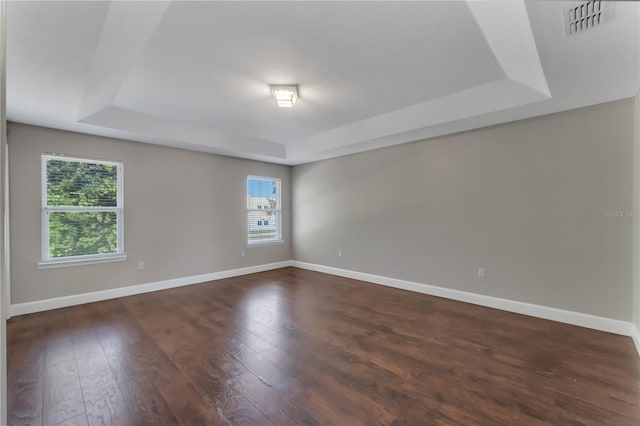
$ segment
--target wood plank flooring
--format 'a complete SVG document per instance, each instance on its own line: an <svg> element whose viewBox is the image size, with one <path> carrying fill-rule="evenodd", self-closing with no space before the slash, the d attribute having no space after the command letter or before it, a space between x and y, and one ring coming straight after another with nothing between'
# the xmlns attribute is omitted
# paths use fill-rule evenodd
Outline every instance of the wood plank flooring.
<svg viewBox="0 0 640 426"><path fill-rule="evenodd" d="M640 424L640 361L630 338L294 268L284 269L13 318L8 323L8 405L10 425L223 425L315 424L320 425L401 424L504 425L582 424L623 426Z"/></svg>

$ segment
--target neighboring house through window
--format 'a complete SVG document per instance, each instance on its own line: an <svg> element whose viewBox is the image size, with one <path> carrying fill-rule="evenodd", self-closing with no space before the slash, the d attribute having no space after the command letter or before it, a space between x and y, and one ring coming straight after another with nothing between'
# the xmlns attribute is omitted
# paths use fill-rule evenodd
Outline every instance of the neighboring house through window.
<svg viewBox="0 0 640 426"><path fill-rule="evenodd" d="M248 243L250 245L278 241L282 241L281 228L281 180L276 178L248 176L247 181L247 203Z"/></svg>

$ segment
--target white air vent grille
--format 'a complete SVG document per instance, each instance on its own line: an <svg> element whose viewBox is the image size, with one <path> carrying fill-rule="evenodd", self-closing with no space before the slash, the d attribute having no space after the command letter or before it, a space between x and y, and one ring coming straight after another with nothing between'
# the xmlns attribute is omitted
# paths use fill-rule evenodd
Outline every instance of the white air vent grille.
<svg viewBox="0 0 640 426"><path fill-rule="evenodd" d="M567 34L569 35L583 32L598 25L603 22L603 6L601 0L593 0L582 3L578 6L570 8L567 12L568 14L566 24L567 22Z"/></svg>

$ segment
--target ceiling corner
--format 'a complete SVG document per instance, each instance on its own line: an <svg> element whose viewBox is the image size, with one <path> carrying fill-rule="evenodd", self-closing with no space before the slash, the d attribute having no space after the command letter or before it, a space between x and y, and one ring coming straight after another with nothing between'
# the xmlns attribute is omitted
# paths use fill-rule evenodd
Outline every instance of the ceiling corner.
<svg viewBox="0 0 640 426"><path fill-rule="evenodd" d="M496 1L478 1L468 0L467 3L476 21L504 72L508 78L536 90L548 98L552 97L541 62L524 0Z"/></svg>

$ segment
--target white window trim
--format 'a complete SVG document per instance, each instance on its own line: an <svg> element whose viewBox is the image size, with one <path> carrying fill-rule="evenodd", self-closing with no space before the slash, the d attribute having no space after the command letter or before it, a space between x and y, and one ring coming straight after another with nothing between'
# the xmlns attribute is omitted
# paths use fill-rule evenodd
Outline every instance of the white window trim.
<svg viewBox="0 0 640 426"><path fill-rule="evenodd" d="M41 159L41 201L42 205L41 218L41 261L36 265L41 269L109 262L122 261L127 258L124 252L124 218L123 165L122 161L108 160L98 160L69 156L61 154L42 154ZM47 205L47 160L59 160L95 164L108 164L117 166L117 207L70 207L64 206L56 207ZM116 212L117 222L117 252L91 255L70 256L55 258L49 258L49 228L48 213L53 212L63 212L72 211L87 212L91 211L100 212Z"/></svg>
<svg viewBox="0 0 640 426"><path fill-rule="evenodd" d="M249 240L249 230L248 225L246 225L247 239L247 247L262 246L266 245L279 244L284 242L282 234L282 205L281 201L282 197L282 183L280 178L250 175L248 175L244 186L248 192L249 179L270 180L277 182L277 192L276 203L277 209L270 209L266 208L258 209L250 209L248 195L246 202L247 212L246 217L248 218L250 212L276 212L276 228L277 232L276 239L252 241Z"/></svg>
<svg viewBox="0 0 640 426"><path fill-rule="evenodd" d="M37 267L39 269L62 268L60 267L76 266L94 264L115 262L127 260L127 255L123 254L104 254L102 255L72 256L73 257L57 258L61 260L44 261L38 262Z"/></svg>
<svg viewBox="0 0 640 426"><path fill-rule="evenodd" d="M263 246L274 245L283 244L284 242L283 238L278 240L270 240L256 241L248 243L248 248Z"/></svg>

